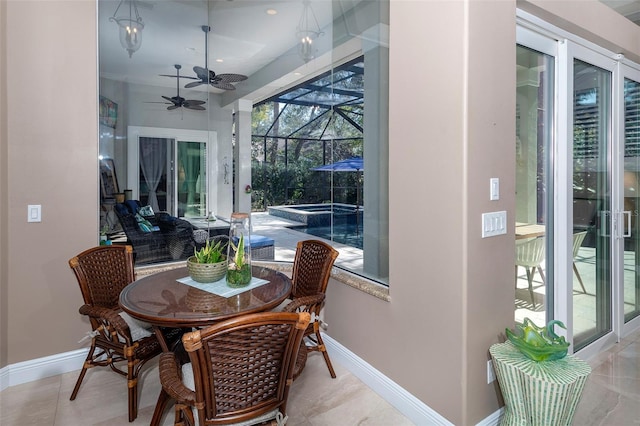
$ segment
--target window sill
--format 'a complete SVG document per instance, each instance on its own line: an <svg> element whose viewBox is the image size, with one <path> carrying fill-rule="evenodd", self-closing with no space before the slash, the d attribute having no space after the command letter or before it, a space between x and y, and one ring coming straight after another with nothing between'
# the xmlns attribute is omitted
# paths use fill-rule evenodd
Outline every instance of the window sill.
<svg viewBox="0 0 640 426"><path fill-rule="evenodd" d="M382 285L373 281L339 268L334 267L332 270L331 278L341 283L349 286L385 301L391 301L389 293L388 287ZM253 264L264 266L277 270L291 276L293 265L291 262L270 262L254 261Z"/></svg>
<svg viewBox="0 0 640 426"><path fill-rule="evenodd" d="M333 267L331 278L341 283L349 286L385 301L391 301L388 288L373 281L347 271ZM137 279L145 276L164 271L175 269L186 266L183 260L178 262L166 263L162 264L136 267L135 270ZM293 269L293 264L289 262L275 262L255 261L251 264L268 267L283 273L290 277Z"/></svg>

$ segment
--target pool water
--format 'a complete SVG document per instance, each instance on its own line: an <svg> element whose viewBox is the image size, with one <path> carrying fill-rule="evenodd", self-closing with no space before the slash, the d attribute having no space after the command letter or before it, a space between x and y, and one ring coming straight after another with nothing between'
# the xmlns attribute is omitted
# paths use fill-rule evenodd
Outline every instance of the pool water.
<svg viewBox="0 0 640 426"><path fill-rule="evenodd" d="M363 248L363 228L362 224L357 225L352 223L343 223L341 224L334 224L334 226L316 226L312 227L294 228L298 231L323 238L353 247L361 249Z"/></svg>
<svg viewBox="0 0 640 426"><path fill-rule="evenodd" d="M270 215L284 218L307 225L292 229L329 240L362 249L363 245L363 211L361 206L357 207L353 205L333 203L335 204L317 204L274 206L267 207Z"/></svg>

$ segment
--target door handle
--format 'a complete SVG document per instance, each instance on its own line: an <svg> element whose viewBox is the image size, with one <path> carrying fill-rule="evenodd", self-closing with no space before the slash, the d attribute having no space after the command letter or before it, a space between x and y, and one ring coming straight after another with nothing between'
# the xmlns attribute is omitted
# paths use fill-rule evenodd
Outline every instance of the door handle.
<svg viewBox="0 0 640 426"><path fill-rule="evenodd" d="M625 227L623 224L623 228L622 237L624 238L631 237L631 211L624 211L622 212L623 218L626 216L626 221L623 219L623 223L627 222Z"/></svg>

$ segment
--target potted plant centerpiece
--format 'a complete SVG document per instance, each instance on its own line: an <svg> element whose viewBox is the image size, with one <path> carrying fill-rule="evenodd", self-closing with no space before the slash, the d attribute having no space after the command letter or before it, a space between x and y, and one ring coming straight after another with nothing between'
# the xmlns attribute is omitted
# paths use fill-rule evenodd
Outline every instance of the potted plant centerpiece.
<svg viewBox="0 0 640 426"><path fill-rule="evenodd" d="M231 287L243 287L248 285L251 280L251 263L245 246L244 235L241 234L236 245L233 240L229 240L229 245L230 259L227 272L227 284Z"/></svg>
<svg viewBox="0 0 640 426"><path fill-rule="evenodd" d="M202 283L209 283L217 281L221 279L226 275L227 269L227 259L222 241L219 241L214 244L207 240L206 245L199 250L194 250L194 256L187 258L187 266L190 276L194 281Z"/></svg>

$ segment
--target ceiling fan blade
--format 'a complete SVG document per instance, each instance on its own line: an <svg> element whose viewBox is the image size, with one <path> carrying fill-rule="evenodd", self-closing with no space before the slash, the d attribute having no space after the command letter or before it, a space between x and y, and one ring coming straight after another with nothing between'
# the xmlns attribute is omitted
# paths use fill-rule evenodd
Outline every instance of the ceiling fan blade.
<svg viewBox="0 0 640 426"><path fill-rule="evenodd" d="M182 78L198 80L200 79L196 77L186 76L180 75L179 77L176 75L171 75L161 74L158 76L171 77L175 78L179 78L184 79Z"/></svg>
<svg viewBox="0 0 640 426"><path fill-rule="evenodd" d="M205 110L207 109L199 105L191 105L185 104L184 107L191 110Z"/></svg>
<svg viewBox="0 0 640 426"><path fill-rule="evenodd" d="M191 88L196 87L200 85L208 83L205 81L196 81L198 82L193 82L189 83L184 86L186 88Z"/></svg>
<svg viewBox="0 0 640 426"><path fill-rule="evenodd" d="M167 100L171 102L171 103L175 103L174 99L163 95L161 95L162 98Z"/></svg>
<svg viewBox="0 0 640 426"><path fill-rule="evenodd" d="M206 103L206 101L196 100L187 100L183 103L186 105L186 104L191 105L202 105Z"/></svg>
<svg viewBox="0 0 640 426"><path fill-rule="evenodd" d="M236 87L233 85L229 83L223 82L216 82L211 84L213 86L212 87L224 90L236 90Z"/></svg>
<svg viewBox="0 0 640 426"><path fill-rule="evenodd" d="M210 72L208 73L206 69L198 66L194 66L193 69L199 79L206 82L208 78L209 75L210 77Z"/></svg>
<svg viewBox="0 0 640 426"><path fill-rule="evenodd" d="M226 83L230 83L243 81L247 79L248 77L243 75L237 74L217 74L215 79L218 81Z"/></svg>
<svg viewBox="0 0 640 426"><path fill-rule="evenodd" d="M172 105L168 107L167 106L167 110L174 110L180 108L180 106L178 105Z"/></svg>

